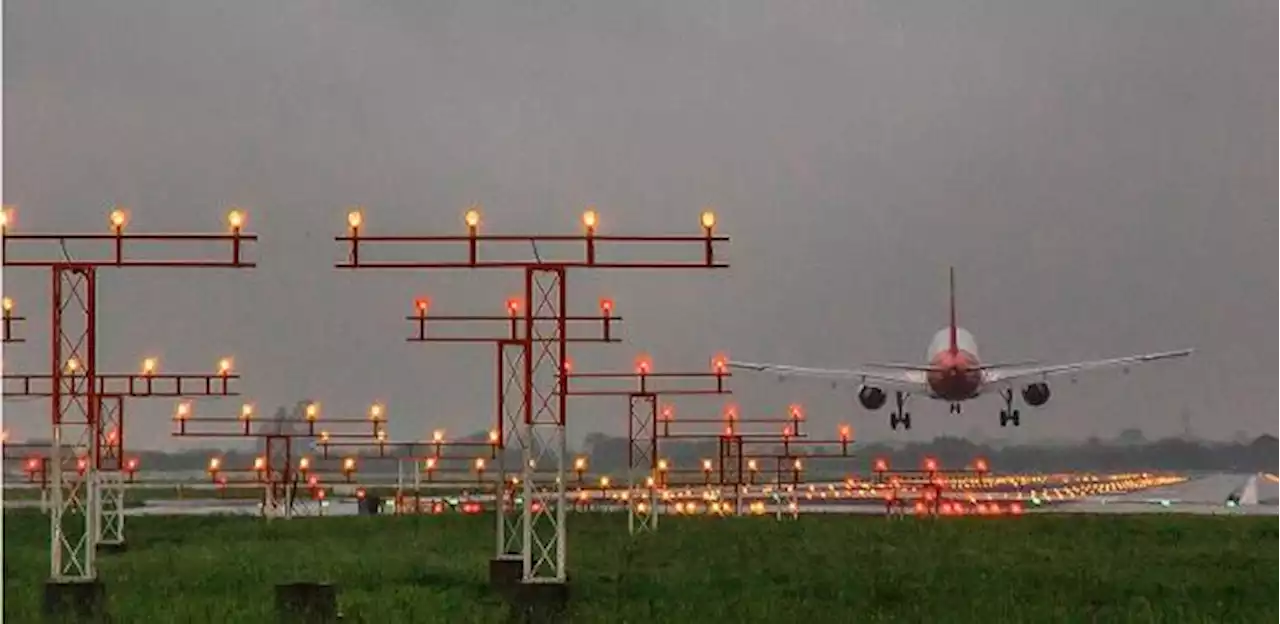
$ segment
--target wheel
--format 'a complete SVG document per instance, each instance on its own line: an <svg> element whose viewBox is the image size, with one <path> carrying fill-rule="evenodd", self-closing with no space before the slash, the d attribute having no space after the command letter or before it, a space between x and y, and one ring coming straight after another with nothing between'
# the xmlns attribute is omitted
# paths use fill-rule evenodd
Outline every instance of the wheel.
<svg viewBox="0 0 1280 624"><path fill-rule="evenodd" d="M911 430L911 417L910 413L904 413L902 419L903 426L905 430Z"/></svg>
<svg viewBox="0 0 1280 624"><path fill-rule="evenodd" d="M1011 422L1014 427L1020 426L1020 414L1018 410L1014 410L1011 417Z"/></svg>
<svg viewBox="0 0 1280 624"><path fill-rule="evenodd" d="M896 430L898 429L898 418L896 414L890 414L889 420L891 429Z"/></svg>
<svg viewBox="0 0 1280 624"><path fill-rule="evenodd" d="M1008 423L1008 414L1003 408L1000 412L1000 427L1006 427Z"/></svg>

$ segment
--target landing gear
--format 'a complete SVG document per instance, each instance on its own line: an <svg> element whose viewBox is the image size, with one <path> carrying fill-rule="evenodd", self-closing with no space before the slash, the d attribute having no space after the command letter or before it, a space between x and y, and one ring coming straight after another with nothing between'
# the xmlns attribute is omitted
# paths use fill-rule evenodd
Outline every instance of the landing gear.
<svg viewBox="0 0 1280 624"><path fill-rule="evenodd" d="M949 413L956 414L961 414L961 404L957 402L950 404L949 409Z"/></svg>
<svg viewBox="0 0 1280 624"><path fill-rule="evenodd" d="M1013 408L1014 393L1011 388L999 391L1001 395L1004 399L1006 404L1005 408L1000 411L1000 426L1005 427L1009 425L1016 427L1020 426L1020 411Z"/></svg>
<svg viewBox="0 0 1280 624"><path fill-rule="evenodd" d="M904 408L907 396L907 393L900 391L895 391L896 407L895 411L890 413L890 425L893 430L897 430L900 423L905 430L910 430L911 426L911 416L909 412L905 412Z"/></svg>

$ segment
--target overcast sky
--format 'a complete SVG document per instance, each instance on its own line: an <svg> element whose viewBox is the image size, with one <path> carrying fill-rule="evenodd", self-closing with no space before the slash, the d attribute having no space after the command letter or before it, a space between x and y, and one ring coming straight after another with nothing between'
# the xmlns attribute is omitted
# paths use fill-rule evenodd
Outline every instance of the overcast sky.
<svg viewBox="0 0 1280 624"><path fill-rule="evenodd" d="M1276 172L1276 3L1266 0L695 2L552 2L130 1L88 2L4 1L4 202L18 205L20 230L104 230L110 204L130 206L133 231L220 230L226 205L243 205L262 242L255 272L104 271L100 279L100 369L134 370L143 355L159 355L166 370L207 370L228 353L247 376L243 389L264 411L305 396L322 400L327 414L360 413L375 399L388 403L396 438L488 428L493 409L492 348L407 344L405 315L414 296L428 293L441 313L497 312L519 285L515 275L350 274L335 270L346 204L365 204L369 232L460 232L463 208L481 202L487 231L575 232L583 205L596 203L606 232L696 232L700 207L716 205L733 267L724 272L573 275L570 300L585 314L603 294L615 297L629 343L574 349L578 367L628 367L637 349L650 351L658 369L703 369L717 349L742 359L837 367L879 360L921 361L931 334L946 323L946 266L957 266L960 323L975 334L985 359L1067 361L1190 346L1194 358L1060 383L1046 408L1024 410L1019 431L999 429L996 396L966 403L963 416L948 415L946 404L916 399L912 433L890 432L886 413L856 408L853 388L762 378L735 378L744 417L803 402L820 430L851 421L863 440L980 432L1014 438L1107 436L1134 425L1153 435L1180 433L1185 415L1199 436L1276 432ZM5 370L48 370L48 275L42 271L5 270L4 289L31 318L27 344L5 349ZM571 435L625 432L625 403L589 400L571 409ZM132 445L165 447L172 403L136 401L129 406ZM6 425L19 439L47 432L47 406L5 402ZM237 401L199 405L204 414L232 415Z"/></svg>

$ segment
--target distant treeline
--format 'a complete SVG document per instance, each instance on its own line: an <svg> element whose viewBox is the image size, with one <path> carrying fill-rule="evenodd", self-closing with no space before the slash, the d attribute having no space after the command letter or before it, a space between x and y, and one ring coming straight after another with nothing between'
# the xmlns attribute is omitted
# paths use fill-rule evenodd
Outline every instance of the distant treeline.
<svg viewBox="0 0 1280 624"><path fill-rule="evenodd" d="M1039 472L1095 470L1118 471L1191 471L1276 472L1280 448L1276 436L1262 435L1247 443L1225 443L1172 438L1152 441L1130 442L1091 440L1078 444L992 446L954 437L939 437L931 441L895 446L876 444L850 444L850 457L817 461L806 464L806 470L826 472L867 472L876 458L886 458L894 468L918 467L925 456L935 457L943 468L965 468L977 457L985 458L994 472ZM222 466L244 468L252 466L255 453L212 450L194 450L181 452L143 452L131 455L139 457L144 470L205 470L212 455L222 457ZM621 474L626 471L628 444L627 439L591 434L580 454L589 458L589 472L596 474ZM702 460L717 458L715 443L663 444L662 455L675 467L687 469L700 467ZM361 461L360 472L395 472L396 462ZM508 466L519 466L519 454L507 451ZM315 454L297 448L294 457ZM330 464L335 466L341 454L331 454ZM468 458L459 457L455 465L468 464ZM497 463L485 454L491 471ZM825 452L838 453L838 447L826 447ZM773 472L771 466L761 466L762 471ZM475 457L479 449L471 449L468 455Z"/></svg>

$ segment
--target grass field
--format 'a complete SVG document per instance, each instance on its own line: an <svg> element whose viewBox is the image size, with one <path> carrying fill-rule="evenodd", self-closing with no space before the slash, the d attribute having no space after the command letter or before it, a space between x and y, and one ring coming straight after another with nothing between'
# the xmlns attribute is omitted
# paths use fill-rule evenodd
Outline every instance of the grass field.
<svg viewBox="0 0 1280 624"><path fill-rule="evenodd" d="M657 535L633 539L625 534L625 516L580 514L570 517L571 622L984 622L1277 622L1277 521L1273 518L1226 518L1160 515L1126 517L1029 515L1021 518L888 521L877 517L809 516L783 524L769 519L668 518ZM274 583L296 580L337 582L345 622L504 622L508 610L487 586L487 563L493 540L491 516L442 516L303 519L269 524L253 518L147 517L128 520L129 551L100 559L100 575L106 582L116 622L272 622ZM48 567L48 519L33 512L9 512L4 517L4 621L36 622Z"/></svg>

